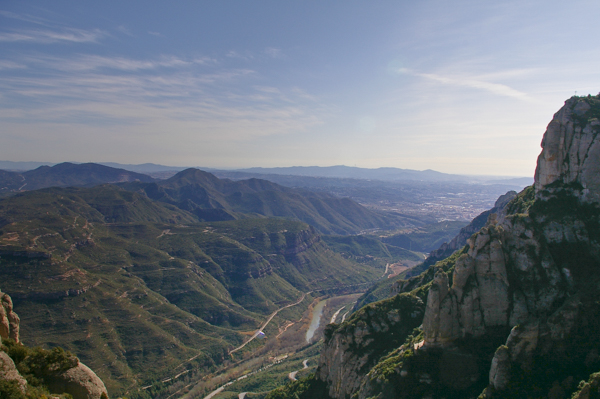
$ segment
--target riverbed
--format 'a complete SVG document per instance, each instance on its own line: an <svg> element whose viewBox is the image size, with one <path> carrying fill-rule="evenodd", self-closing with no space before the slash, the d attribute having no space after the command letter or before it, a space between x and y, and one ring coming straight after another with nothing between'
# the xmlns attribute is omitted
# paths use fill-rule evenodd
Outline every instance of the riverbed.
<svg viewBox="0 0 600 399"><path fill-rule="evenodd" d="M310 343L314 336L317 329L318 329L323 313L323 309L326 304L327 300L319 301L313 310L312 317L309 327L306 333L306 343Z"/></svg>

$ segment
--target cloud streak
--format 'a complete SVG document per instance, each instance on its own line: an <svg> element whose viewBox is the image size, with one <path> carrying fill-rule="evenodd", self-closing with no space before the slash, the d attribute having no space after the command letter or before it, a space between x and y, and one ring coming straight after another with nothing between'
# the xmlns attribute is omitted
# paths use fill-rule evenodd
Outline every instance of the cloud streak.
<svg viewBox="0 0 600 399"><path fill-rule="evenodd" d="M126 130L136 126L152 130L159 126L200 132L204 138L218 141L227 138L244 140L252 138L286 134L321 124L325 110L315 101L308 102L297 90L258 84L263 82L256 70L240 68L227 68L213 58L197 57L187 59L166 55L151 59L141 59L92 55L78 55L70 57L57 57L45 55L29 55L16 58L12 61L0 61L0 93L0 119L12 125L85 125L90 128L102 126ZM8 69L22 67L36 70L36 74L21 74Z"/></svg>
<svg viewBox="0 0 600 399"><path fill-rule="evenodd" d="M530 100L527 94L503 84L489 82L475 78L469 77L449 77L436 74L424 73L417 72L406 68L401 68L397 72L404 74L423 78L432 81L448 85L472 88L486 91L496 95L504 96L528 101Z"/></svg>
<svg viewBox="0 0 600 399"><path fill-rule="evenodd" d="M71 28L64 28L60 31L52 30L15 30L11 32L6 32L0 33L0 42L25 42L43 44L49 44L62 42L79 43L94 43L103 37L107 36L107 34L99 29L91 30L86 30Z"/></svg>
<svg viewBox="0 0 600 399"><path fill-rule="evenodd" d="M17 63L12 61L0 60L0 70L15 69L23 69L28 68L23 64Z"/></svg>

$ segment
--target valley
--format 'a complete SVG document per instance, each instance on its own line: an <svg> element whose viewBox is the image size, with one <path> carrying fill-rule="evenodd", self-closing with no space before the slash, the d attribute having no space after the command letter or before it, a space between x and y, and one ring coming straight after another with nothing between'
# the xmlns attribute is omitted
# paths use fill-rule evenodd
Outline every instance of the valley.
<svg viewBox="0 0 600 399"><path fill-rule="evenodd" d="M597 32L600 1L330 1L165 1L85 2L32 0L0 2L0 399L600 399L600 95L598 91Z"/></svg>
<svg viewBox="0 0 600 399"><path fill-rule="evenodd" d="M62 347L74 353L102 377L110 394L131 397L168 397L184 386L204 392L208 385L198 385L203 378L225 369L250 360L252 370L257 356L265 363L270 357L293 353L306 347L306 332L317 298L328 298L337 308L326 306L322 317L329 319L342 307L349 311L357 297L375 281L386 277L386 265L407 262L411 265L423 258L422 252L406 249L401 246L421 245L443 231L449 236L455 233L450 229L402 230L391 235L406 237L398 243L386 243L377 235L324 235L306 222L273 216L272 208L239 208L239 192L247 192L251 202L278 192L276 206L313 221L324 231L343 231L377 225L384 217L355 203L324 196L313 198L260 181L236 183L223 182L200 171L188 171L161 185L138 182L60 188L52 187L16 193L0 201L0 274L3 288L13 299L21 317L21 340L29 346ZM75 180L65 176L65 170L74 174L74 165L60 165L43 171L46 184L52 185L52 172L55 168L60 182L89 182L85 175L95 168L84 164ZM120 173L101 168L93 176L111 178ZM312 339L319 341L326 323L320 322ZM335 215L322 205L328 201L334 204ZM407 220L397 226L425 224ZM265 332L267 339L257 338L257 331ZM208 214L223 220L204 220ZM339 302L349 294L352 303Z"/></svg>
<svg viewBox="0 0 600 399"><path fill-rule="evenodd" d="M420 214L412 209L406 213L383 206L399 192L378 190L367 181L352 182L370 193L364 205L328 192L286 187L264 180L224 180L195 169L184 170L164 181L143 181L106 167L97 168L93 165L58 164L27 176L51 187L12 193L0 202L0 274L21 315L22 339L27 345L60 346L73 352L98 373L111 394L136 398L204 397L214 391L213 398L232 397L245 392L248 398L261 396L290 380L291 372L295 380L315 369L328 322L344 323L362 304L389 297L396 283L426 258L426 254L449 242L468 223L460 217L438 218L432 208ZM482 205L474 194L459 201L474 199L469 212ZM480 195L484 198L506 186L500 185ZM402 198L412 198L401 184ZM424 199L417 195L411 201L416 204ZM302 367L306 359L311 367Z"/></svg>

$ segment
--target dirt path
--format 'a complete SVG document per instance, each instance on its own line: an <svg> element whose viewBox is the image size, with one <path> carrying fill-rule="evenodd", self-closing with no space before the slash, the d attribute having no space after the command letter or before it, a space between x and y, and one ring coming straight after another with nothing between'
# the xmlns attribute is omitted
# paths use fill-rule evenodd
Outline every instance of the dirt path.
<svg viewBox="0 0 600 399"><path fill-rule="evenodd" d="M231 380L210 393L210 394L204 397L204 399L211 399L216 395L220 393L227 387L238 381L245 379L255 374L259 373L272 367L275 365L279 364L286 359L289 355L286 355L274 362L259 369ZM244 396L249 392L243 392ZM172 396L176 394L170 395Z"/></svg>
<svg viewBox="0 0 600 399"><path fill-rule="evenodd" d="M299 371L303 370L308 368L308 359L305 359L303 362L303 369L291 372L288 374L288 378L292 381L297 381L296 376Z"/></svg>
<svg viewBox="0 0 600 399"><path fill-rule="evenodd" d="M345 321L347 314L348 316L349 311L345 313L344 313L342 317L341 323L343 323Z"/></svg>
<svg viewBox="0 0 600 399"><path fill-rule="evenodd" d="M174 234L170 233L170 229L165 229L167 230L163 230L160 235L156 237L157 239L160 238L165 235L172 235Z"/></svg>
<svg viewBox="0 0 600 399"><path fill-rule="evenodd" d="M381 277L381 278L385 277L389 270L390 263L389 265L389 263L386 263L385 271L384 272L382 276Z"/></svg>
<svg viewBox="0 0 600 399"><path fill-rule="evenodd" d="M335 323L335 321L340 312L347 306L345 305L336 311L333 315L330 320L330 324Z"/></svg>
<svg viewBox="0 0 600 399"><path fill-rule="evenodd" d="M251 338L240 346L232 350L228 354L230 355L237 351L241 350L245 346L257 337L261 331L265 329L272 319L281 311L285 309L299 304L305 299L306 295L307 295L313 292L311 291L303 294L301 298L296 302L285 306L279 309L272 313L266 321L251 337Z"/></svg>

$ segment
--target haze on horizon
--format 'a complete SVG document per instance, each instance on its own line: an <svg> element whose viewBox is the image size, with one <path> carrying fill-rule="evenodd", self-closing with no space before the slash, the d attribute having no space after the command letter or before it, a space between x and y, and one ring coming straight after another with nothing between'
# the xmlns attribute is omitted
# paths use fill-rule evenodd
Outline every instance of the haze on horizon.
<svg viewBox="0 0 600 399"><path fill-rule="evenodd" d="M431 169L445 173L532 176L546 124L571 95L596 94L600 89L600 55L594 30L600 13L598 1L425 1L329 2L307 1L187 1L172 3L156 1L100 2L34 1L22 2L10 0L0 3L0 160L12 161L153 163L177 166L194 165L221 168L349 165L368 168L391 167L420 170Z"/></svg>

